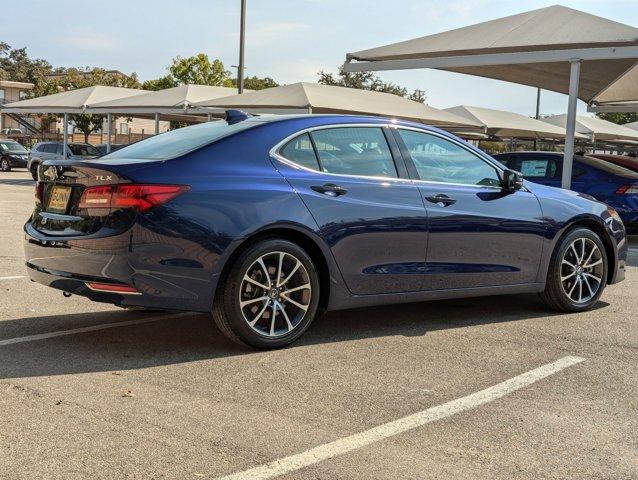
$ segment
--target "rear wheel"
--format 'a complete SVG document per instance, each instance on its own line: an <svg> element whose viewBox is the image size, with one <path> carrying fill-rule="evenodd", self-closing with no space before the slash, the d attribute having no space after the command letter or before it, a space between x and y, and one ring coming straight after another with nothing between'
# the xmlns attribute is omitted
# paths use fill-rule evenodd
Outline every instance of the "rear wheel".
<svg viewBox="0 0 638 480"><path fill-rule="evenodd" d="M603 242L597 234L587 228L576 228L570 232L560 241L553 255L549 271L545 290L542 295L547 303L553 308L563 311L575 312L588 310L596 304L606 286L607 270L607 257Z"/></svg>
<svg viewBox="0 0 638 480"><path fill-rule="evenodd" d="M7 158L3 158L1 159L0 160L0 171L4 172L8 172L11 171L11 165L8 159Z"/></svg>
<svg viewBox="0 0 638 480"><path fill-rule="evenodd" d="M229 338L237 342L264 349L279 348L288 345L300 337L312 322L316 314L319 301L319 277L315 266L309 255L299 246L286 240L273 239L263 241L251 246L237 258L225 280L218 290L213 307L213 317L220 330Z"/></svg>

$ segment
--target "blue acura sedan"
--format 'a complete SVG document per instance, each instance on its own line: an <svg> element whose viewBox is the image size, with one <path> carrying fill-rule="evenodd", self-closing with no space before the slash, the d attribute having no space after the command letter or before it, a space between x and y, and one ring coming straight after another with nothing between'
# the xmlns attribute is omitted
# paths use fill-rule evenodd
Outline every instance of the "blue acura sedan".
<svg viewBox="0 0 638 480"><path fill-rule="evenodd" d="M210 312L220 330L232 340L259 348L277 348L295 341L323 311L403 302L537 292L556 310L576 312L592 308L606 285L624 280L627 249L624 226L613 208L578 193L530 183L483 152L448 133L419 124L388 119L338 115L256 116L230 111L226 121L211 122L164 133L91 161L49 160L39 167L34 213L24 227L26 262L31 279L62 291L121 306Z"/></svg>

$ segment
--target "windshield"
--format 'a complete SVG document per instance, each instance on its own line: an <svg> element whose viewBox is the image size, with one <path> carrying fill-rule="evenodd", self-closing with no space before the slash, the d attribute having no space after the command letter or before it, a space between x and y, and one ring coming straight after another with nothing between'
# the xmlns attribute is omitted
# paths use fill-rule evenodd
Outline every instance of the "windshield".
<svg viewBox="0 0 638 480"><path fill-rule="evenodd" d="M6 151L22 153L27 153L27 150L20 144L16 142L0 142L0 148L2 151Z"/></svg>
<svg viewBox="0 0 638 480"><path fill-rule="evenodd" d="M100 155L99 151L94 147L90 145L86 144L69 144L69 148L74 156L96 156Z"/></svg>
<svg viewBox="0 0 638 480"><path fill-rule="evenodd" d="M101 157L100 161L112 159L145 160L166 160L178 157L222 138L249 128L256 123L244 121L229 125L224 121L213 121L178 129L163 133L136 143Z"/></svg>

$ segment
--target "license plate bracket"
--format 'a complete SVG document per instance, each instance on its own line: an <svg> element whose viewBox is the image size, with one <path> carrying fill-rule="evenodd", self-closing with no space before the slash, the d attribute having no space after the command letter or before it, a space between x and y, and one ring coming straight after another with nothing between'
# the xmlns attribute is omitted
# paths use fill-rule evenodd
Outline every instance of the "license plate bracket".
<svg viewBox="0 0 638 480"><path fill-rule="evenodd" d="M67 186L53 186L50 194L48 200L47 208L46 210L53 213L65 214L69 203L72 191L71 187Z"/></svg>

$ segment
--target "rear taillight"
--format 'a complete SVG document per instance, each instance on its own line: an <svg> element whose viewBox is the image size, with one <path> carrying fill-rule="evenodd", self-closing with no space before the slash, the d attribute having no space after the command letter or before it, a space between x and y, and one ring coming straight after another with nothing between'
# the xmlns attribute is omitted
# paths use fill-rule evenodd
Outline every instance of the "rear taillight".
<svg viewBox="0 0 638 480"><path fill-rule="evenodd" d="M44 200L44 183L39 181L37 181L35 185L35 195L36 203L38 204L42 204Z"/></svg>
<svg viewBox="0 0 638 480"><path fill-rule="evenodd" d="M632 185L624 185L618 188L615 193L618 194L638 194L638 184L634 184Z"/></svg>
<svg viewBox="0 0 638 480"><path fill-rule="evenodd" d="M116 186L98 186L85 189L80 200L78 207L90 209L95 208L107 208L116 209L133 208L142 213L155 206L163 204L173 199L179 195L189 190L189 186L181 185L154 185L124 184Z"/></svg>

